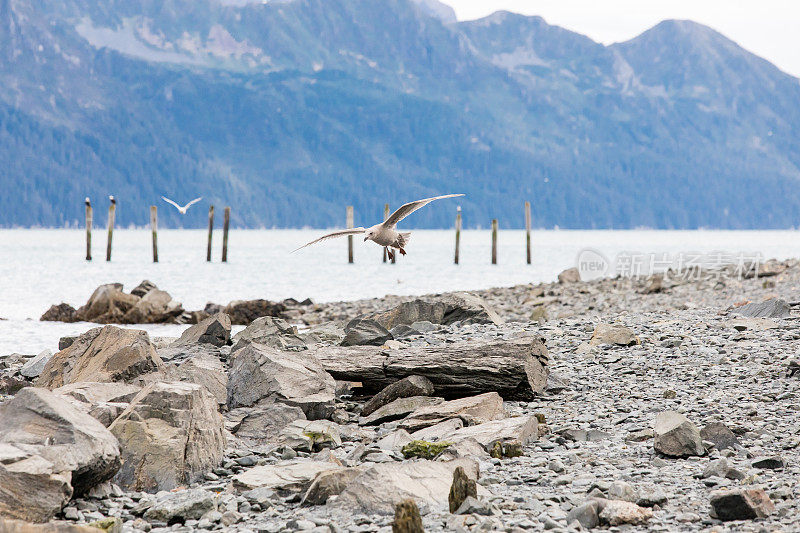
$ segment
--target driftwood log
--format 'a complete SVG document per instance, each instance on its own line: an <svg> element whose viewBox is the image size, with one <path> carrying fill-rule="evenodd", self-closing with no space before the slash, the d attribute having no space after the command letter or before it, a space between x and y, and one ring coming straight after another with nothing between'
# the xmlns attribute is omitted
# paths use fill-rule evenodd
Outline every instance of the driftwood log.
<svg viewBox="0 0 800 533"><path fill-rule="evenodd" d="M418 375L428 378L434 385L434 395L451 399L495 391L507 400L530 400L534 395L543 392L549 374L547 349L540 337L523 337L518 339L489 342L483 341L469 341L429 347L410 347L394 350L371 346L355 346L351 347L333 346L311 348L310 352L320 361L325 370L338 380L361 382L364 392L371 394L377 393L385 387L407 376Z"/></svg>

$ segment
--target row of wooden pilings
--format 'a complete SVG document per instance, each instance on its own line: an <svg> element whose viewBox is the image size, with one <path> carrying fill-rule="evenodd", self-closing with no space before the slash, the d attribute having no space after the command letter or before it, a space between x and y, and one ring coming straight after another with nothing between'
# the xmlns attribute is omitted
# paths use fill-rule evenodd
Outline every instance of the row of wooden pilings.
<svg viewBox="0 0 800 533"><path fill-rule="evenodd" d="M87 197L85 204L86 252L86 261L92 261L92 243L93 209L90 201ZM116 199L111 195L108 216L107 240L106 253L106 261L111 261L113 234L115 223ZM153 204L150 208L150 223L152 238L152 248L153 262L158 262L158 242L157 238L158 222L158 207ZM227 262L228 254L228 238L230 222L230 207L226 206L224 210L222 250L221 262ZM212 240L214 224L215 209L212 204L209 208L208 223L207 251L206 259L209 263L212 259Z"/></svg>
<svg viewBox="0 0 800 533"><path fill-rule="evenodd" d="M530 202L526 201L524 204L526 239L526 258L527 264L531 264L532 257L531 248L531 209ZM462 220L461 207L459 205L457 209L455 223L455 244L454 263L459 265L460 245L460 238L462 227ZM492 243L491 254L491 264L497 264L498 223L497 219L492 219L491 226ZM346 229L354 228L354 213L353 206L347 206L346 213ZM354 263L353 242L353 237L351 234L348 238L348 263ZM390 212L389 203L384 205L384 220L388 219ZM387 263L387 247L383 248L383 262ZM391 263L396 263L396 254L392 254Z"/></svg>
<svg viewBox="0 0 800 533"><path fill-rule="evenodd" d="M115 223L116 201L113 195L110 199L108 219L108 229L106 253L106 261L111 261L113 232ZM86 201L86 261L92 261L92 243L91 238L93 220L92 207L88 197ZM157 206L150 206L150 222L152 237L152 246L153 262L158 262L158 254L157 233L158 223ZM527 264L531 264L531 217L530 202L524 203L525 214L526 244L526 256ZM227 262L228 240L230 217L230 207L224 207L222 254L222 262ZM454 263L459 265L460 241L462 226L461 206L456 211L455 228L455 246ZM214 205L209 206L207 250L206 259L210 263L212 259L212 239L215 213ZM492 219L491 228L492 241L491 254L491 263L497 265L498 219ZM354 211L353 206L346 206L346 225L348 229L354 227ZM351 234L348 238L348 263L354 263L353 237ZM383 262L396 263L396 253L389 260L387 248L383 248ZM388 219L390 212L389 203L384 205L384 220Z"/></svg>

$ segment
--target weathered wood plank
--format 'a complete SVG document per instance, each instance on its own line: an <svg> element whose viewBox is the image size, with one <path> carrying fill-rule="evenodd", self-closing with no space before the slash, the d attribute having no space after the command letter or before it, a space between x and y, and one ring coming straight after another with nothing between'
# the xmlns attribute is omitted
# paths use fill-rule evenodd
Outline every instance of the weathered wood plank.
<svg viewBox="0 0 800 533"><path fill-rule="evenodd" d="M366 393L375 393L392 383L410 375L420 375L429 379L435 386L434 395L450 398L462 397L493 391L498 392L505 400L528 400L544 389L549 371L547 349L539 337L523 337L515 340L490 342L480 341L469 341L433 347L410 347L394 350L370 346L343 347L339 346L313 347L310 352L319 359L323 366L335 379L361 382Z"/></svg>

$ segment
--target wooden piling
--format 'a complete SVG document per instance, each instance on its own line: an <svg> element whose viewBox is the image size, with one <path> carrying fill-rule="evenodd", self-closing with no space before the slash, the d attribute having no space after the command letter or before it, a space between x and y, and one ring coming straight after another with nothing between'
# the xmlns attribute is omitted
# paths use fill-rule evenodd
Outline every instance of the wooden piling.
<svg viewBox="0 0 800 533"><path fill-rule="evenodd" d="M389 212L390 207L388 203L386 203L384 207L384 215L383 220L385 221L387 220L390 213ZM383 263L386 263L388 258L388 247L383 247Z"/></svg>
<svg viewBox="0 0 800 533"><path fill-rule="evenodd" d="M208 227L207 250L207 262L211 262L212 240L214 221L214 206L210 205L209 209L208 222Z"/></svg>
<svg viewBox="0 0 800 533"><path fill-rule="evenodd" d="M497 236L498 226L497 219L492 219L492 263L493 265L497 264Z"/></svg>
<svg viewBox="0 0 800 533"><path fill-rule="evenodd" d="M230 207L226 206L224 210L223 238L222 251L222 262L227 262L228 238L230 219Z"/></svg>
<svg viewBox="0 0 800 533"><path fill-rule="evenodd" d="M112 251L112 244L113 232L115 221L116 200L113 195L109 197L111 203L109 207L108 222L107 244L106 257L106 261L111 261Z"/></svg>
<svg viewBox="0 0 800 533"><path fill-rule="evenodd" d="M531 264L531 213L530 202L526 200L525 205L525 216L526 238L526 252L527 264Z"/></svg>
<svg viewBox="0 0 800 533"><path fill-rule="evenodd" d="M454 263L459 265L460 240L460 236L462 225L462 220L461 207L458 205L457 210L455 226L455 250Z"/></svg>
<svg viewBox="0 0 800 533"><path fill-rule="evenodd" d="M354 226L354 215L353 206L347 206L346 211L346 228L351 230ZM348 234L348 263L352 264L354 262L353 249L353 236Z"/></svg>
<svg viewBox="0 0 800 533"><path fill-rule="evenodd" d="M85 215L86 237L86 261L92 261L91 246L91 236L93 221L93 213L90 200L88 197L85 200Z"/></svg>
<svg viewBox="0 0 800 533"><path fill-rule="evenodd" d="M150 221L152 237L152 242L153 262L156 263L158 262L157 230L158 223L157 220L157 206L152 205L154 206L150 206Z"/></svg>

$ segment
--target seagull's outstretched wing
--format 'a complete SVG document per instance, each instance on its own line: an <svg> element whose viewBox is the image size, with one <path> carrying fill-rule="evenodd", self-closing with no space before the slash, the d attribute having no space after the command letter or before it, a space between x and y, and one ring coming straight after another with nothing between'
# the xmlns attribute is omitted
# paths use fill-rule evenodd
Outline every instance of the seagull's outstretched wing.
<svg viewBox="0 0 800 533"><path fill-rule="evenodd" d="M181 210L181 206L180 206L175 202L163 196L161 198L168 203L172 205L177 209L180 211Z"/></svg>
<svg viewBox="0 0 800 533"><path fill-rule="evenodd" d="M300 247L290 252L293 253L301 249L319 242L333 238L342 236L358 234L363 234L366 230L362 227L348 229L336 231L323 236Z"/></svg>
<svg viewBox="0 0 800 533"><path fill-rule="evenodd" d="M202 197L197 197L199 198L194 199L184 206L184 209L187 209L194 204L202 200Z"/></svg>
<svg viewBox="0 0 800 533"><path fill-rule="evenodd" d="M429 198L416 201L405 204L392 213L383 224L384 227L390 228L395 226L400 221L415 211L423 207L429 203L436 200L455 197L464 196L464 194L449 194L451 195L446 195Z"/></svg>

